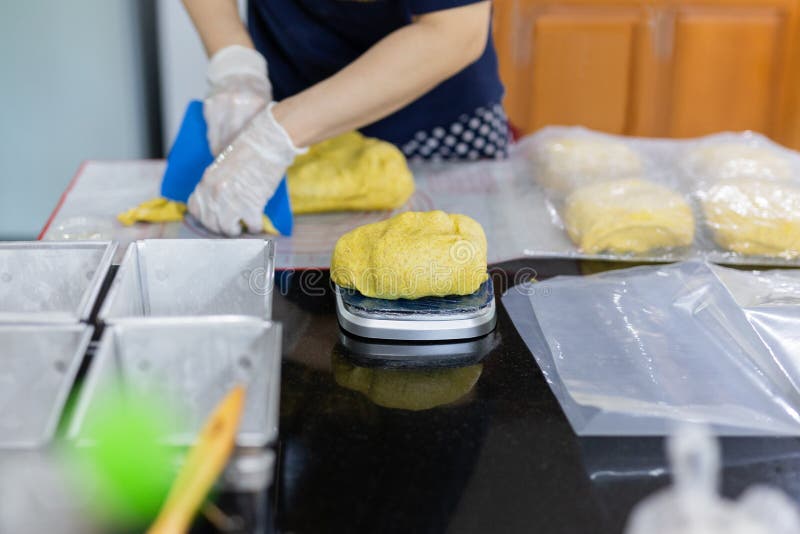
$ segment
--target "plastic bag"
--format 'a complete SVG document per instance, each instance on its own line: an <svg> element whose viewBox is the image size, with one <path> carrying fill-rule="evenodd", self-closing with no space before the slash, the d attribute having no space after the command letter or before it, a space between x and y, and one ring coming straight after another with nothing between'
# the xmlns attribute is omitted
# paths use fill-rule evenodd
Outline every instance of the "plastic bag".
<svg viewBox="0 0 800 534"><path fill-rule="evenodd" d="M668 441L667 450L673 474L673 485L646 498L635 507L625 530L626 534L795 534L800 531L800 516L792 500L779 490L760 485L749 488L738 501L727 500L718 494L720 454L717 442L712 439L705 428L691 425L681 425Z"/></svg>
<svg viewBox="0 0 800 534"><path fill-rule="evenodd" d="M800 255L800 155L751 132L718 134L687 140L637 138L605 134L578 127L546 127L521 141L511 155L522 178L518 183L519 189L532 188L545 197L552 224L569 235L573 245L538 238L542 232L521 237L523 248L528 255L640 261L672 261L695 258L728 263L793 264ZM519 223L524 226L533 216L522 212Z"/></svg>
<svg viewBox="0 0 800 534"><path fill-rule="evenodd" d="M782 300L787 282L785 275L766 273L731 273L729 269L700 262L686 262L671 265L640 267L585 277L557 277L540 283L512 288L502 300L578 435L667 435L674 421L695 421L709 424L720 435L800 435L800 364L793 361L800 348L800 307L774 303L769 295L775 290ZM758 303L751 307L741 307L740 302Z"/></svg>

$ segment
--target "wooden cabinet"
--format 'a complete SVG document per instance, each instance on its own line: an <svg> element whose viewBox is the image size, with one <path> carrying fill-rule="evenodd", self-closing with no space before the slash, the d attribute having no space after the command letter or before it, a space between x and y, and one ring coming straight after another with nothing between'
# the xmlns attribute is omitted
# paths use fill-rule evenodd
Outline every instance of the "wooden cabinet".
<svg viewBox="0 0 800 534"><path fill-rule="evenodd" d="M549 124L580 124L607 132L646 136L690 137L725 130L755 129L791 146L800 148L800 64L798 29L799 0L649 0L589 1L495 0L494 36L500 62L501 76L506 86L506 105L511 122L525 134Z"/></svg>

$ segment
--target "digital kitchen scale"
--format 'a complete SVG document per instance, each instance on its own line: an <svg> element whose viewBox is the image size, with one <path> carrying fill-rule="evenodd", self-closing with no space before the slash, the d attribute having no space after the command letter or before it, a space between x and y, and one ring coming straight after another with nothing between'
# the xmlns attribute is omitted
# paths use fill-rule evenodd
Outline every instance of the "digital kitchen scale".
<svg viewBox="0 0 800 534"><path fill-rule="evenodd" d="M435 341L468 339L484 336L494 329L496 322L495 300L492 281L488 278L475 293L463 296L429 297L414 300L404 299L391 300L366 297L356 290L336 286L337 315L341 328L351 334L365 338L408 341Z"/></svg>

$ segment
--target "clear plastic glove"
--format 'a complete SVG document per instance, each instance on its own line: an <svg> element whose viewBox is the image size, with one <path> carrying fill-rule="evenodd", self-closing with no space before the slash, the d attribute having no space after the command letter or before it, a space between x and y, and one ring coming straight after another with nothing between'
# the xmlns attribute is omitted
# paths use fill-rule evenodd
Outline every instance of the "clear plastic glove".
<svg viewBox="0 0 800 534"><path fill-rule="evenodd" d="M200 183L190 197L188 205L189 212L211 231L232 236L242 234L242 223L250 233L260 233L262 228L262 216L265 205L273 195L286 171L297 155L306 151L295 147L287 132L275 119L272 113L273 103L255 117L205 172Z"/></svg>
<svg viewBox="0 0 800 534"><path fill-rule="evenodd" d="M267 63L263 56L255 50L239 45L234 45L219 50L210 60L207 73L209 92L204 102L204 115L207 125L207 135L212 154L216 156L231 143L246 124L272 100L271 86L267 74Z"/></svg>

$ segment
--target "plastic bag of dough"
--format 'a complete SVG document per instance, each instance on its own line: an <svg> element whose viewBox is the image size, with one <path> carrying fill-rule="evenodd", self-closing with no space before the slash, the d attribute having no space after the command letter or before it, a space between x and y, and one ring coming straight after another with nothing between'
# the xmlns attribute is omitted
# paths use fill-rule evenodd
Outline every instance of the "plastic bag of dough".
<svg viewBox="0 0 800 534"><path fill-rule="evenodd" d="M625 144L599 134L592 134L581 129L575 129L574 133L560 132L545 136L535 144L533 151L533 161L536 167L534 172L537 182L543 187L557 193L566 194L577 188L599 182L641 176L643 169L642 160L636 152Z"/></svg>
<svg viewBox="0 0 800 534"><path fill-rule="evenodd" d="M350 132L312 146L306 154L298 156L286 173L293 212L297 214L334 211L389 210L402 206L415 190L413 176L401 151L388 142L366 137L357 132Z"/></svg>
<svg viewBox="0 0 800 534"><path fill-rule="evenodd" d="M653 250L688 246L692 243L694 234L694 218L690 207L681 195L663 186L637 179L627 179L600 183L583 187L574 191L565 201L563 213L565 227L570 237L584 253L593 254L604 252L619 254L639 254Z"/></svg>
<svg viewBox="0 0 800 534"><path fill-rule="evenodd" d="M685 164L688 168L688 172L695 182L713 183L725 180L740 179L788 180L793 177L792 159L780 151L763 143L757 144L745 142L750 136L743 136L741 140L725 140L715 141L711 139L694 146L687 155Z"/></svg>
<svg viewBox="0 0 800 534"><path fill-rule="evenodd" d="M712 231L714 239L721 248L740 254L779 257L790 259L800 255L800 187L790 182L783 182L753 179L724 180L699 194L706 223Z"/></svg>
<svg viewBox="0 0 800 534"><path fill-rule="evenodd" d="M426 212L405 212L386 220L361 226L342 236L336 243L331 263L331 279L341 287L355 289L367 297L389 299L413 299L430 296L465 295L474 293L487 278L487 241L481 225L466 215L448 214L438 210Z"/></svg>

